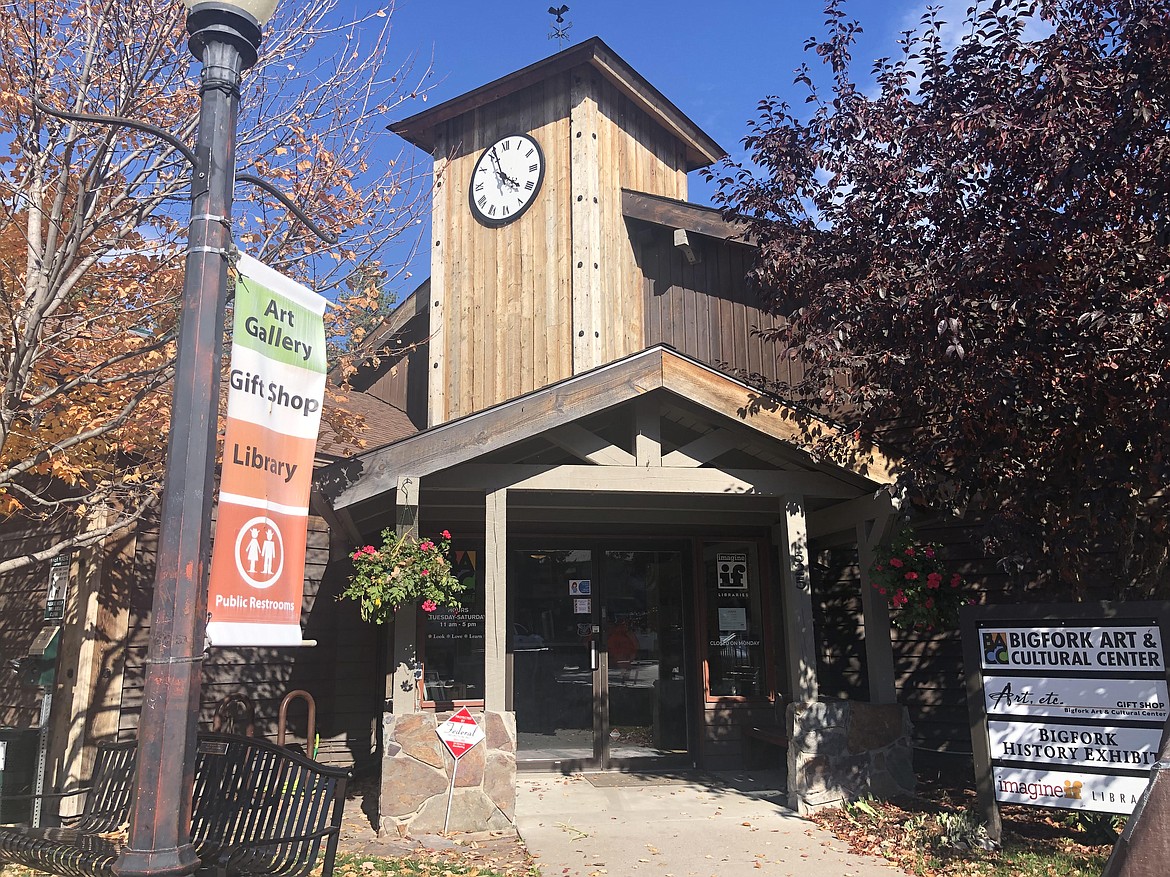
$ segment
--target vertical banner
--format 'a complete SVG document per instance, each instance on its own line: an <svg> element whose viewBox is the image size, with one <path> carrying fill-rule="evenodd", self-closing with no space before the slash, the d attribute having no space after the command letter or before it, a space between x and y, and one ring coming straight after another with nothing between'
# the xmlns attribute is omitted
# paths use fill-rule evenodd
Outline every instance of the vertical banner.
<svg viewBox="0 0 1170 877"><path fill-rule="evenodd" d="M224 453L209 589L207 636L213 646L288 646L302 643L300 623L309 495L326 375L324 320L325 299L248 256L241 256L235 301Z"/></svg>

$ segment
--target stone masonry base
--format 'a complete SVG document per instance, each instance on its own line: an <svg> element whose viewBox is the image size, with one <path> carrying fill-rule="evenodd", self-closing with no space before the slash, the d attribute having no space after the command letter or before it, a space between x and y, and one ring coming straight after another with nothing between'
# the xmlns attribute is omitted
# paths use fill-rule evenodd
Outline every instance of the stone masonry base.
<svg viewBox="0 0 1170 877"><path fill-rule="evenodd" d="M395 836L437 834L443 832L451 777L455 762L436 734L436 727L451 714L416 713L401 715L385 714L383 721L384 752L379 803L379 834ZM461 756L459 761L450 815L449 832L470 832L506 828L512 824L515 816L516 744L515 715L511 712L487 712L474 715L488 738Z"/></svg>
<svg viewBox="0 0 1170 877"><path fill-rule="evenodd" d="M912 763L911 724L905 707L897 704L881 705L849 701L792 703L787 707L789 807L804 815L822 807L835 806L869 796L883 799L914 792L916 781Z"/></svg>

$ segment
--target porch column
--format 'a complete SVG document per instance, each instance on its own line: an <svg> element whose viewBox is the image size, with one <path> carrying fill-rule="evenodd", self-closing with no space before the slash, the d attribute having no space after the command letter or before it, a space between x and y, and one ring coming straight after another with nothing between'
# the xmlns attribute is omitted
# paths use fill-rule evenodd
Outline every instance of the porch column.
<svg viewBox="0 0 1170 877"><path fill-rule="evenodd" d="M785 619L786 649L791 697L794 702L816 701L819 693L816 672L816 641L814 633L808 549L807 525L803 495L784 496L782 523L773 527L773 542L781 546L782 598Z"/></svg>
<svg viewBox="0 0 1170 877"><path fill-rule="evenodd" d="M485 711L506 712L506 646L507 640L506 617L507 525L507 488L502 488L486 493L485 514L485 556L484 560L485 580Z"/></svg>
<svg viewBox="0 0 1170 877"><path fill-rule="evenodd" d="M896 692L888 599L880 595L872 586L869 572L874 560L874 546L882 541L890 519L888 515L873 521L862 521L856 525L860 581L870 702L877 704L892 704L896 702Z"/></svg>
<svg viewBox="0 0 1170 877"><path fill-rule="evenodd" d="M418 667L417 634L417 614L413 606L401 608L394 616L388 665L391 669L387 676L386 700L392 704L392 712L397 715L419 712L418 683L414 670ZM398 478L396 497L397 519L396 531L399 536L406 535L417 536L419 492L418 478L403 476Z"/></svg>

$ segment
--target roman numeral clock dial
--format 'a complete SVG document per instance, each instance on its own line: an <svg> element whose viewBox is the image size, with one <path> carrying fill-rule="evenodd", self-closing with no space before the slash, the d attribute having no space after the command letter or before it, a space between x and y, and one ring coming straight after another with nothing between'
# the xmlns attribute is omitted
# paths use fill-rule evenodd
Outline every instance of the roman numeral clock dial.
<svg viewBox="0 0 1170 877"><path fill-rule="evenodd" d="M527 134L510 134L500 139L484 150L474 166L469 189L469 205L474 216L481 224L491 227L499 227L518 219L533 202L540 190L545 168L543 155L537 142Z"/></svg>

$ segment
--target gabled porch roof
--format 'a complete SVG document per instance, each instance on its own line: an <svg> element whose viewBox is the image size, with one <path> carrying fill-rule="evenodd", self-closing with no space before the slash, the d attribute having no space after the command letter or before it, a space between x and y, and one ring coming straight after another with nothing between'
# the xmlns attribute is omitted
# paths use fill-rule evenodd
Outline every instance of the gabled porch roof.
<svg viewBox="0 0 1170 877"><path fill-rule="evenodd" d="M854 447L843 460L821 462L808 453L814 444L838 429L717 370L666 347L657 346L469 416L437 426L324 467L317 475L317 495L339 513L396 491L400 477L428 478L437 485L447 480L440 474L459 466L463 487L483 491L505 486L515 490L570 490L576 492L659 492L777 497L796 493L833 500L863 498L893 481L895 465L875 448ZM653 399L665 422L678 423L675 442L661 441L653 459L639 459L636 439L607 438L597 424L640 399ZM562 450L560 460L539 449L552 446Z"/></svg>

